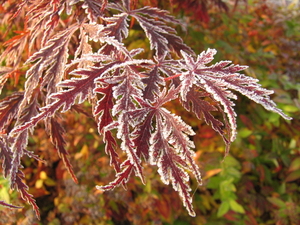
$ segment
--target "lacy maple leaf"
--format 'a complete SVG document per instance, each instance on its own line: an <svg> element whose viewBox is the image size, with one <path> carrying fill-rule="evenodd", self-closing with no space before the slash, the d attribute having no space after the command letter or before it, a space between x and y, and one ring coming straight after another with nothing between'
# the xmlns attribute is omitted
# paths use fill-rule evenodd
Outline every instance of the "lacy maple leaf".
<svg viewBox="0 0 300 225"><path fill-rule="evenodd" d="M40 121L44 121L46 132L74 181L77 182L76 173L73 169L64 137L65 131L60 122L63 117L63 113L86 101L90 102L99 133L103 138L106 153L110 158L110 163L116 171L116 178L107 185L96 187L106 191L125 184L133 173L146 183L143 171L143 162L158 167L158 172L163 183L171 184L178 193L189 214L195 216L192 204L191 189L189 183L189 173L193 174L197 182L201 185L201 175L197 163L194 159L194 144L190 137L196 134L179 116L165 109L165 104L178 99L183 108L195 114L198 119L202 119L223 137L227 147L225 152L228 153L230 143L236 139L237 126L233 100L237 99L237 92L287 119L292 119L281 111L269 97L273 92L263 88L258 84L258 80L240 73L247 66L233 65L229 60L211 64L217 51L213 49L209 49L196 56L192 49L185 44L170 24L181 25L178 21L166 11L147 6L134 10L129 0L109 2L105 0L71 0L31 1L23 0L12 19L26 15L29 19L24 21L26 29L16 37L6 42L7 48L0 57L0 62L6 62L6 67L1 69L1 88L3 88L10 72L22 65L27 67L23 92L13 93L0 101L0 156L5 177L10 179L11 187L17 189L21 194L22 198L32 205L38 217L38 207L24 180L21 162L22 157L27 156L40 160L34 153L26 149L31 132ZM145 59L141 53L144 49L128 46L128 40L135 32L130 33L130 28L147 38L151 51ZM23 64L21 57L25 48L34 53ZM126 154L126 159L122 162L119 156L121 151ZM218 111L223 119L214 116ZM13 206L0 201L0 205Z"/></svg>

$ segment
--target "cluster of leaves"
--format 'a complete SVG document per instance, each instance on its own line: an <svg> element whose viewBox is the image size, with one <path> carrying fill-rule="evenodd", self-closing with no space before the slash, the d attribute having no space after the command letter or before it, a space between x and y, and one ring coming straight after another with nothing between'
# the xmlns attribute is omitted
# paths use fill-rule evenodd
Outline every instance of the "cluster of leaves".
<svg viewBox="0 0 300 225"><path fill-rule="evenodd" d="M27 156L42 162L44 161L30 151L26 150L30 134L39 122L43 120L45 129L58 154L76 183L77 179L69 160L63 136L65 131L60 122L63 118L63 113L72 110L82 113L86 113L80 106L86 101L91 105L92 117L96 123L98 132L103 138L106 154L110 156L110 163L116 171L116 179L107 185L96 187L102 191L110 190L120 185L125 186L133 172L145 183L142 162L157 166L163 183L167 184L172 183L173 188L179 193L184 205L191 216L195 216L190 193L188 170L193 173L198 183L202 182L198 166L194 159L194 143L189 139L196 133L180 117L167 110L165 104L178 99L182 108L194 114L198 119L202 119L221 135L226 145L226 154L228 154L230 143L235 140L237 129L233 99L238 99L234 92L238 92L266 108L277 113L286 119L290 119L275 104L268 96L274 92L263 88L258 84L258 80L238 73L247 66L232 65L230 61L222 61L211 65L217 50L209 49L196 56L192 49L186 45L169 24L181 25L166 11L151 7L136 8L130 1L117 1L113 3L106 1L78 1L74 0L54 1L24 1L17 6L14 1L5 1L11 14L6 20L16 21L24 18L24 29L5 43L6 48L0 59L4 66L1 67L1 84L5 97L1 100L0 115L1 136L0 143L4 178L9 178L11 188L19 191L23 199L30 203L39 217L38 207L33 197L28 191L28 187L24 182L24 174L22 170L21 159ZM139 48L129 49L125 42L136 23L148 39L152 57L145 59L140 56L144 49ZM24 91L8 91L3 87L13 77L17 83L21 72L25 71ZM24 52L31 56L23 64ZM120 160L121 150L126 155L124 162ZM2 205L15 207L1 201ZM215 111L221 114L215 117Z"/></svg>
<svg viewBox="0 0 300 225"><path fill-rule="evenodd" d="M224 11L228 12L229 9L227 4L222 0L209 0L211 1L203 0L188 0L182 1L178 0L162 1L153 0L149 0L149 5L157 7L158 5L162 8L170 8L169 4L170 6L171 4L171 9L174 13L178 14L179 13L183 14L189 18L193 20L201 21L205 23L208 23L210 19L209 12L209 8L215 7L222 11ZM235 0L235 5L237 5L239 1L240 0Z"/></svg>
<svg viewBox="0 0 300 225"><path fill-rule="evenodd" d="M221 202L216 214L232 222L244 220L246 224L272 223L276 224L298 224L300 220L299 215L299 182L300 178L299 167L300 144L299 137L300 96L299 81L299 20L300 16L299 9L293 3L288 7L281 8L272 6L260 1L255 1L246 8L241 7L231 16L214 12L210 12L213 19L206 29L195 24L189 27L191 43L196 39L202 40L199 49L213 46L220 50L220 58L229 58L234 61L242 62L250 66L249 74L257 76L262 81L263 85L275 90L276 95L275 99L285 111L293 115L293 123L287 123L274 114L267 114L260 108L256 107L246 99L242 98L237 109L239 129L238 139L231 148L231 155L235 160L230 160L233 168L228 168L225 163L221 168L226 168L208 180L207 188L214 193L209 199L215 199ZM207 172L217 171L220 165L207 166ZM229 204L232 200L237 201L244 209L242 210ZM229 182L230 190L224 191ZM199 146L204 147L200 142Z"/></svg>

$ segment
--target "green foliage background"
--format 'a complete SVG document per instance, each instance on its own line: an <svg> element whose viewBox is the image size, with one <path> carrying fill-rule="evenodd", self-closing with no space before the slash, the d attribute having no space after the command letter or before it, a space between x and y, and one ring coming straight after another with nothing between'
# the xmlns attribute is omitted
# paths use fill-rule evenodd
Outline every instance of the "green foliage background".
<svg viewBox="0 0 300 225"><path fill-rule="evenodd" d="M64 121L67 132L66 138L71 160L80 184L73 183L50 143L47 136L42 129L37 128L29 144L30 148L49 163L45 165L30 159L23 162L30 191L35 197L41 210L42 221L37 221L30 207L26 205L22 210L0 209L0 224L146 224L182 225L195 224L220 225L226 224L247 225L264 224L295 225L300 224L300 97L300 15L296 2L284 7L272 6L260 1L250 1L244 5L242 0L235 10L231 7L227 13L213 8L209 11L210 23L200 22L192 11L186 12L176 9L176 5L170 5L168 1L161 3L154 1L147 2L172 11L186 26L186 30L177 28L186 43L199 53L208 48L216 48L218 52L216 60L231 60L235 63L250 66L246 73L259 79L262 86L275 91L273 99L284 112L293 117L293 121L287 121L240 96L235 106L238 117L238 138L232 145L229 156L224 158L224 143L213 130L187 112L178 110L176 103L168 106L172 110L180 114L187 123L192 125L197 133L195 137L197 159L203 175L204 186L197 186L195 181L191 181L194 194L194 207L197 214L195 218L189 217L176 193L168 186L163 185L155 169L146 166L145 171L147 183L144 187L137 178L132 178L125 190L121 187L112 192L102 193L95 189L95 185L107 184L115 175L104 152L102 140L97 134L96 126L88 116L71 113L67 116L68 120ZM10 192L8 182L1 177L0 182L0 199L18 205L24 205L16 192ZM139 35L138 31L133 30L131 48L148 46ZM1 40L0 51L4 50L2 43L13 36L12 31L7 32L6 24L1 24L0 32L7 38ZM19 75L15 75L2 93L8 93L19 88L16 81ZM19 78L22 82L22 70Z"/></svg>

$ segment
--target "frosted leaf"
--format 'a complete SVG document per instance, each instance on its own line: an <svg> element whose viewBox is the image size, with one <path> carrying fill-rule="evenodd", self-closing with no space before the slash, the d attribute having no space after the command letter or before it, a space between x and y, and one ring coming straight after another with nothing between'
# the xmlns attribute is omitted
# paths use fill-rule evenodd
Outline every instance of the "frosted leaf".
<svg viewBox="0 0 300 225"><path fill-rule="evenodd" d="M180 78L182 82L180 84L180 90L182 102L184 103L185 108L190 109L187 102L194 102L193 108L195 109L195 102L198 102L203 105L200 101L194 98L188 99L190 91L194 92L194 86L197 86L206 92L210 94L210 97L221 105L224 111L227 116L230 127L230 141L234 141L236 134L236 114L233 108L234 104L230 99L237 99L237 96L231 91L233 90L239 92L254 101L260 104L269 110L276 112L286 119L290 119L290 117L286 116L281 110L277 109L275 103L271 101L268 96L273 92L264 89L258 84L258 80L238 73L238 72L247 68L247 66L231 65L229 61L222 61L210 66L206 65L212 61L217 50L209 49L203 52L197 57L196 62L191 56L184 52L182 52L183 58L179 64L185 72L181 74ZM223 134L221 127L222 124L212 117L210 113L205 113L204 109L200 110L206 121L211 123L212 127L221 134L226 142L228 141ZM214 108L208 107L207 109L211 110ZM200 115L198 112L197 114L198 118Z"/></svg>
<svg viewBox="0 0 300 225"><path fill-rule="evenodd" d="M166 25L166 22L177 23L179 22L167 13L169 12L155 8L148 7L144 7L140 9L134 10L127 12L132 16L138 21L140 26L141 26L150 42L150 48L156 50L156 56L159 58L164 56L171 51L173 51L179 54L178 48L184 50L187 52L193 52L190 48L184 44L181 38L175 35L176 32L174 28Z"/></svg>
<svg viewBox="0 0 300 225"><path fill-rule="evenodd" d="M120 42L125 38L129 37L128 36L128 25L127 20L128 14L126 13L123 13L115 15L112 17L106 17L102 18L107 22L110 23L100 32L104 32L108 33L109 36L113 37Z"/></svg>
<svg viewBox="0 0 300 225"><path fill-rule="evenodd" d="M59 120L61 113L71 110L82 113L95 121L99 134L103 138L104 148L116 173L115 179L107 185L96 187L104 191L111 190L120 185L125 186L131 175L139 176L144 184L143 168L142 164L147 163L156 166L163 184L172 184L173 189L177 191L189 214L195 216L192 204L190 181L190 175L194 176L198 184L202 183L198 163L195 159L194 144L191 137L196 133L183 119L167 109L170 102L180 102L184 109L195 114L198 119L202 119L221 135L226 145L226 155L231 143L235 138L237 129L234 102L239 92L269 110L276 112L286 119L291 119L281 111L269 97L274 92L262 88L257 79L240 74L248 67L233 64L229 61L212 62L217 51L213 49L208 49L197 56L176 34L176 30L168 24L183 25L166 11L151 7L135 8L140 4L126 0L117 1L110 3L106 0L63 0L42 1L32 5L32 1L23 0L13 18L24 15L29 19L24 21L24 30L18 35L8 41L7 48L0 57L0 61L6 61L7 68L0 70L1 89L10 76L21 68L27 69L24 98L21 94L14 94L0 101L0 127L2 131L0 138L0 156L3 163L3 171L5 176L11 175L11 186L20 192L22 198L32 205L38 217L38 208L32 195L28 194L28 187L23 181L25 177L22 171L21 159L24 155L41 160L26 149L30 132L39 121L43 120L49 137L70 173L76 182L76 178L65 150L64 130ZM153 52L142 54L143 48L132 49L129 36L135 35L136 25L139 25ZM27 45L30 56L25 67L19 66ZM80 105L87 101L92 106L89 114ZM134 32L128 32L132 27ZM119 152L124 153L119 158Z"/></svg>

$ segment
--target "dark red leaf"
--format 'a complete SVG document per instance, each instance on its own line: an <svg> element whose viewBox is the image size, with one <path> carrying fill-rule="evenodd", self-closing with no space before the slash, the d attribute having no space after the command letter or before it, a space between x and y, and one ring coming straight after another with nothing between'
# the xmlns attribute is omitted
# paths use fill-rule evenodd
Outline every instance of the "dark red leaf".
<svg viewBox="0 0 300 225"><path fill-rule="evenodd" d="M63 160L65 166L70 174L72 178L75 183L79 183L78 182L77 178L74 172L71 164L68 158L69 155L66 149L65 150L65 145L66 143L63 137L63 135L65 132L65 131L59 122L58 122L53 118L48 118L46 121L46 125L47 131L50 136L51 141L54 145L56 149L58 152L59 157Z"/></svg>

